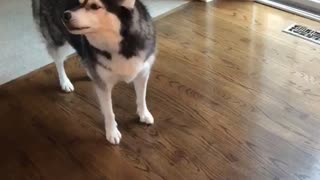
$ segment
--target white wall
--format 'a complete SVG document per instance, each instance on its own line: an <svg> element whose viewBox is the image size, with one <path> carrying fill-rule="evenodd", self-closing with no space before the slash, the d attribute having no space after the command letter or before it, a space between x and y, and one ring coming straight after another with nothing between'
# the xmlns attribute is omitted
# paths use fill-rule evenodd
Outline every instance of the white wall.
<svg viewBox="0 0 320 180"><path fill-rule="evenodd" d="M31 10L31 0L1 0L0 3L0 49L0 84L1 84L27 73L51 62L45 52L44 47L41 43L40 39L35 30L33 24Z"/></svg>

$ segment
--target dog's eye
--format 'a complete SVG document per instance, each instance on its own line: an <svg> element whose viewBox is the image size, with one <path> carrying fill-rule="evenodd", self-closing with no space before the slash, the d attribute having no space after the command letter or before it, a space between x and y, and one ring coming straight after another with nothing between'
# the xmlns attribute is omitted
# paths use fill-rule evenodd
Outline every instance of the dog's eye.
<svg viewBox="0 0 320 180"><path fill-rule="evenodd" d="M90 7L92 10L97 10L101 8L101 7L96 4L91 4Z"/></svg>

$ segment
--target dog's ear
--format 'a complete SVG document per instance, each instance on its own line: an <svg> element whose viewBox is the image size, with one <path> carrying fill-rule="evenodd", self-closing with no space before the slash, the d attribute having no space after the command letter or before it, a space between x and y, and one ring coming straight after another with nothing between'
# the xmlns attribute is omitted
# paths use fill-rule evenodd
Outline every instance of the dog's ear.
<svg viewBox="0 0 320 180"><path fill-rule="evenodd" d="M88 0L79 0L79 3L82 5L86 5L88 2Z"/></svg>
<svg viewBox="0 0 320 180"><path fill-rule="evenodd" d="M128 8L129 9L133 9L135 5L136 0L122 0L122 6Z"/></svg>

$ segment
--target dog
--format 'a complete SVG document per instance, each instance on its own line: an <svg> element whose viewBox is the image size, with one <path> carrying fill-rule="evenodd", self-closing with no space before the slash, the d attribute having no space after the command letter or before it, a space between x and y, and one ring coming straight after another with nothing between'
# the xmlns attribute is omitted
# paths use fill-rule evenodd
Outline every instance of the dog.
<svg viewBox="0 0 320 180"><path fill-rule="evenodd" d="M111 93L114 86L117 82L122 81L129 83L133 82L136 93L137 112L142 123L150 124L154 124L154 118L147 108L146 99L147 84L152 66L156 58L156 35L151 16L146 8L140 0L32 0L33 15L35 23L45 40L48 53L54 60L57 69L60 85L63 91L68 92L74 91L74 87L67 76L64 67L64 61L68 54L70 48L73 48L81 58L81 62L94 85L104 119L105 124L106 138L111 144L119 144L122 136L118 129L113 110L112 105Z"/></svg>

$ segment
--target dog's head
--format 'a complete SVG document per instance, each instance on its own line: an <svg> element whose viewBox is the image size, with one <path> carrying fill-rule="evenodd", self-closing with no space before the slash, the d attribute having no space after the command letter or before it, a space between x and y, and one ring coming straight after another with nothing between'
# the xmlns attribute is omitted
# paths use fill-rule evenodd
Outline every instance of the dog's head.
<svg viewBox="0 0 320 180"><path fill-rule="evenodd" d="M70 33L75 34L82 35L86 35L92 33L98 33L104 31L108 31L110 32L115 31L119 31L120 27L120 23L119 19L115 14L119 9L124 8L129 9L133 9L135 4L135 0L79 0L80 6L76 8L69 10L65 11L63 15L63 21Z"/></svg>

